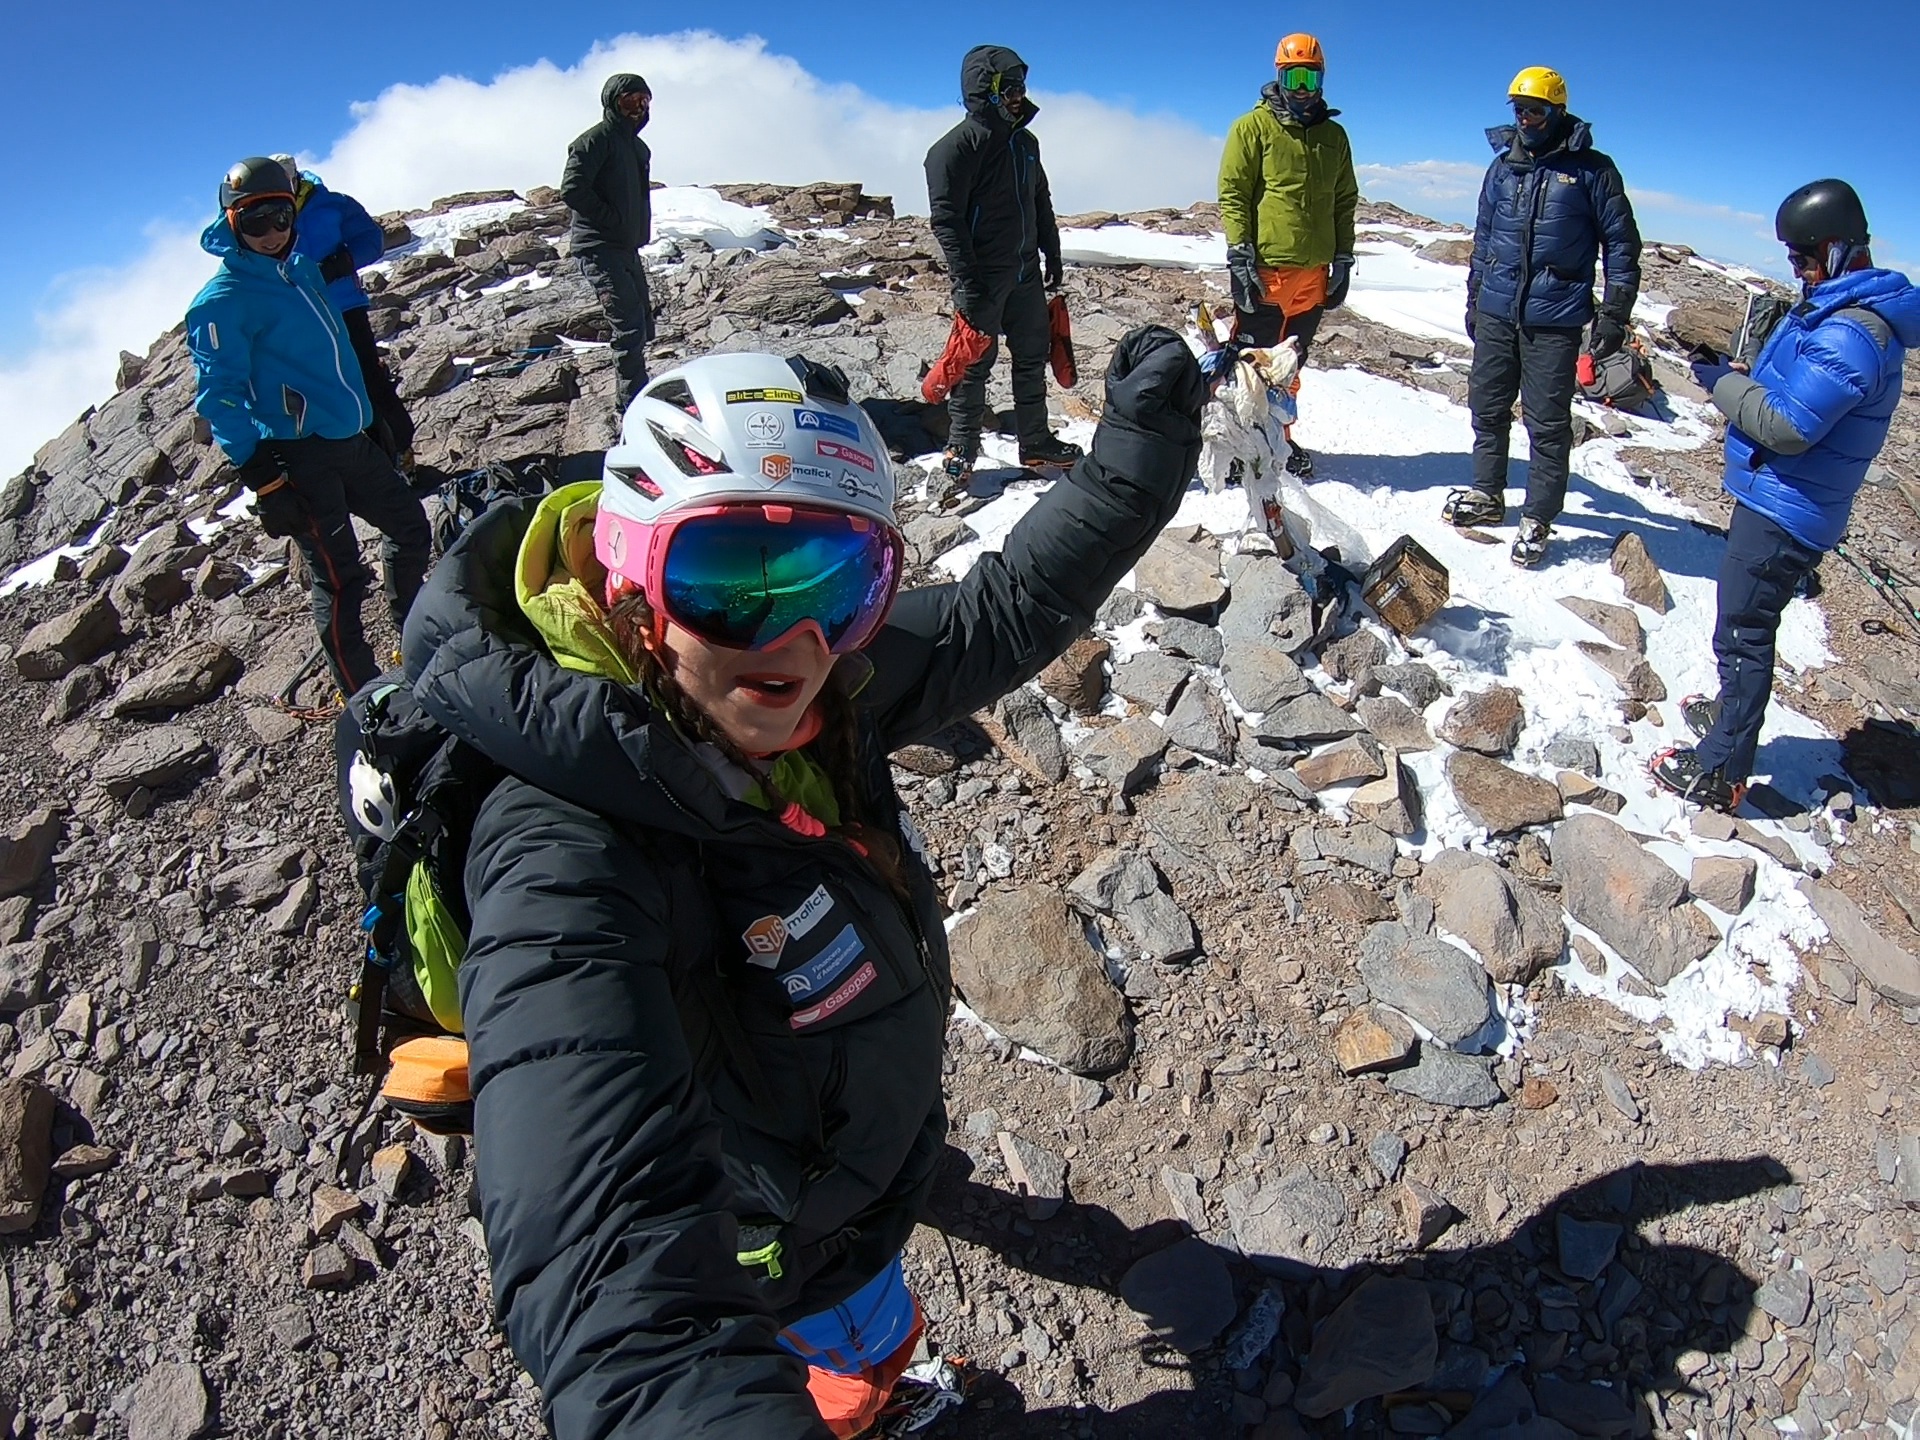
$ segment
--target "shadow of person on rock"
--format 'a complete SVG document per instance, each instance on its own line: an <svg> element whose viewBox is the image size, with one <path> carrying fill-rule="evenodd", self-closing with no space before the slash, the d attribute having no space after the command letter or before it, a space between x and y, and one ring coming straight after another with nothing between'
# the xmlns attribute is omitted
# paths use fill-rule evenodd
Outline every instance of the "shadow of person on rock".
<svg viewBox="0 0 1920 1440"><path fill-rule="evenodd" d="M1138 1313L1140 1359L1171 1372L1163 1390L1109 1411L1059 1395L1040 1403L1002 1375L983 1372L970 1393L969 1404L932 1433L1009 1440L1009 1437L1098 1436L1098 1440L1440 1434L1549 1440L1572 1435L1650 1435L1669 1426L1667 1403L1702 1393L1689 1387L1699 1356L1725 1353L1746 1335L1757 1285L1726 1256L1687 1244L1669 1244L1642 1228L1699 1207L1726 1205L1791 1182L1787 1169L1769 1156L1681 1164L1631 1164L1559 1194L1490 1245L1425 1251L1383 1263L1315 1266L1279 1256L1242 1255L1216 1202L1210 1257L1180 1221L1157 1222L1136 1230L1101 1206L1068 1202L1050 1220L1030 1220L1022 1198L971 1180L972 1161L949 1146L925 1222L955 1238L993 1250L1011 1268L1039 1280L1120 1293L1123 1278L1137 1262L1183 1243L1199 1251L1194 1285L1169 1287L1164 1296L1170 1312L1189 1307L1216 1255L1232 1278L1238 1321L1189 1357L1156 1338L1180 1327L1178 1314ZM1388 1396L1368 1387L1365 1372L1392 1371L1392 1358L1371 1353L1378 1331L1348 1347L1327 1340L1352 1331L1355 1314L1335 1315L1370 1280L1370 1298L1425 1297L1432 1309L1406 1324L1385 1327L1411 1333L1412 1364L1427 1373L1408 1377L1408 1334L1379 1343L1402 1351L1400 1376ZM1268 1288L1285 1301L1277 1335L1242 1371L1225 1368L1250 1306ZM1728 1421L1742 1432L1774 1417L1758 1415ZM1351 1410L1327 1404L1359 1390Z"/></svg>

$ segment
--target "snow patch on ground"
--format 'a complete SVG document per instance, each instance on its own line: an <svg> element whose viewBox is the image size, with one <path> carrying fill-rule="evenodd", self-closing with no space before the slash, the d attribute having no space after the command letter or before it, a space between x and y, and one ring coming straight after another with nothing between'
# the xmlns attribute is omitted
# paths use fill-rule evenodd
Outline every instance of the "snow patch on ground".
<svg viewBox="0 0 1920 1440"><path fill-rule="evenodd" d="M1394 241L1360 241L1346 307L1372 321L1420 338L1450 340L1464 346L1468 343L1465 331L1466 266L1447 264L1419 256Z"/></svg>
<svg viewBox="0 0 1920 1440"><path fill-rule="evenodd" d="M1111 225L1093 229L1071 227L1061 230L1061 251L1063 260L1083 264L1143 264L1168 268L1193 269L1224 269L1226 240L1223 232L1205 236L1175 235L1132 225Z"/></svg>
<svg viewBox="0 0 1920 1440"><path fill-rule="evenodd" d="M778 227L765 207L749 207L726 200L716 191L702 187L670 186L652 192L653 244L643 249L642 254L657 255L665 251L664 241L679 239L700 239L716 250L744 248L762 251L784 242Z"/></svg>
<svg viewBox="0 0 1920 1440"><path fill-rule="evenodd" d="M57 565L62 557L70 557L77 561L82 559L95 548L113 518L110 512L88 535L70 544L58 547L18 566L0 580L0 598L8 597L25 589L38 587L52 582Z"/></svg>
<svg viewBox="0 0 1920 1440"><path fill-rule="evenodd" d="M395 261L414 255L432 253L452 256L455 240L489 224L505 219L527 206L523 200L515 199L456 207L439 214L423 216L406 222L414 237L408 244L388 250L379 262L362 268L361 273L386 272Z"/></svg>

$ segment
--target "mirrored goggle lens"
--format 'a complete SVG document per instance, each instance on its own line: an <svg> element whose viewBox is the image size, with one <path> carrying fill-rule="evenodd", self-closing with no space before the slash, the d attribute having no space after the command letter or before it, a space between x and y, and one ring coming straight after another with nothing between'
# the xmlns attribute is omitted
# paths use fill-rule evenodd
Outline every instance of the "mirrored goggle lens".
<svg viewBox="0 0 1920 1440"><path fill-rule="evenodd" d="M294 217L294 206L288 201L267 201L257 203L241 211L238 217L238 223L242 233L252 236L258 236L290 228Z"/></svg>
<svg viewBox="0 0 1920 1440"><path fill-rule="evenodd" d="M770 644L807 620L817 623L831 651L838 653L857 648L869 638L886 612L898 579L897 546L891 534L873 521L837 513L755 507L687 520L674 528L665 557L662 600L669 617L705 640L733 648L754 649Z"/></svg>
<svg viewBox="0 0 1920 1440"><path fill-rule="evenodd" d="M1280 84L1284 90L1316 92L1320 89L1322 73L1318 68L1307 66L1283 67L1279 73Z"/></svg>
<svg viewBox="0 0 1920 1440"><path fill-rule="evenodd" d="M1538 119L1546 117L1551 110L1551 106L1543 102L1519 99L1512 101L1513 110L1517 116Z"/></svg>

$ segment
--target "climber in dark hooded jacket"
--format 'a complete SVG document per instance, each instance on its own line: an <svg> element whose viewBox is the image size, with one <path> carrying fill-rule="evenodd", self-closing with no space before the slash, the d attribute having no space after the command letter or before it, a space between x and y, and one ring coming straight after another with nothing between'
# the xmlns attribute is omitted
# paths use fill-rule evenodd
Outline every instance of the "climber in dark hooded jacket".
<svg viewBox="0 0 1920 1440"><path fill-rule="evenodd" d="M1557 72L1539 65L1521 70L1509 88L1516 122L1486 131L1496 153L1483 182L1468 277L1467 332L1475 346L1469 398L1475 436L1471 487L1452 492L1442 518L1459 526L1484 526L1504 521L1512 404L1520 397L1531 448L1525 503L1511 558L1525 569L1543 563L1550 528L1564 506L1572 444L1571 411L1578 361L1590 322L1593 356L1602 360L1625 345L1640 284L1640 237L1620 173L1610 158L1593 147L1589 124L1567 111L1567 84ZM1596 313L1593 297L1596 263L1604 256L1606 291Z"/></svg>
<svg viewBox="0 0 1920 1440"><path fill-rule="evenodd" d="M643 77L623 72L607 79L601 93L603 119L575 138L569 146L561 185L562 197L571 210L570 249L608 317L619 374L617 402L622 413L647 378L646 346L653 336L649 288L643 263L637 251L651 241L650 149L638 136L650 119L651 91Z"/></svg>
<svg viewBox="0 0 1920 1440"><path fill-rule="evenodd" d="M986 402L986 385L997 356L993 338L1005 334L1012 361L1012 390L1021 463L1066 464L1080 456L1079 448L1056 438L1048 428L1045 385L1050 340L1046 290L1059 288L1062 277L1060 237L1037 139L1029 128L1038 108L1026 94L1028 67L1016 52L1002 46L977 46L962 58L961 89L967 116L930 148L925 159L932 230L943 252L951 284L954 309L991 342L951 394L947 473L963 483L977 455Z"/></svg>
<svg viewBox="0 0 1920 1440"><path fill-rule="evenodd" d="M877 1286L900 1296L899 1256L929 1192L947 1131L940 1077L952 982L941 903L886 760L1030 680L1091 623L1096 609L1174 515L1197 460L1205 383L1187 346L1169 330L1143 326L1117 344L1093 448L962 581L861 601L875 628L831 660L819 699L802 712L769 697L742 705L795 734L757 757L683 686L686 669L642 664L657 641L622 639L621 569L652 553L641 521L711 511L702 495L753 493L761 470L743 427L765 434L788 387L806 384L821 455L849 456L880 441L840 384L834 405L804 367L764 356L708 356L654 382L636 404L663 408L636 455L690 413L728 459L640 489L613 453L606 478L496 508L470 527L433 573L405 633L405 671L422 709L506 772L476 818L464 876L472 923L458 982L470 1055L479 1192L498 1311L559 1440L821 1440L829 1434L818 1326L854 1333ZM796 464L780 486L795 506L853 510L898 545L882 449L860 483ZM889 1345L915 1318L908 1300L890 1308ZM872 1419L866 1410L830 1433L851 1436ZM787 638L758 654L779 669Z"/></svg>

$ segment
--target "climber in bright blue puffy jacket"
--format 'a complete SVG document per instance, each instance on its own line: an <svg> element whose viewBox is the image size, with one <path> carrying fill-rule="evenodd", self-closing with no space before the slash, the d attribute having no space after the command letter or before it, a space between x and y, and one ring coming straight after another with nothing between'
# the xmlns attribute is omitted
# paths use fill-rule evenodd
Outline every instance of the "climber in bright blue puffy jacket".
<svg viewBox="0 0 1920 1440"><path fill-rule="evenodd" d="M1754 363L1751 378L1728 371L1711 387L1716 406L1727 415L1725 488L1740 502L1773 520L1804 545L1823 552L1832 548L1845 532L1853 499L1886 439L1892 414L1900 398L1905 351L1920 343L1920 291L1899 271L1862 267L1813 285L1804 302L1781 319Z"/></svg>
<svg viewBox="0 0 1920 1440"><path fill-rule="evenodd" d="M1866 210L1855 189L1833 177L1801 186L1781 202L1775 232L1801 285L1803 301L1778 322L1746 375L1727 358L1704 348L1695 353L1692 374L1727 420L1725 488L1735 497L1719 576L1714 646L1721 683L1717 698L1689 697L1680 711L1701 742L1661 753L1651 767L1656 782L1687 800L1727 812L1738 810L1760 757L1759 744L1774 677L1777 631L1786 607L1822 558L1846 533L1853 499L1888 435L1890 418L1901 397L1905 351L1920 341L1920 291L1902 274L1874 266Z"/></svg>
<svg viewBox="0 0 1920 1440"><path fill-rule="evenodd" d="M380 261L385 249L383 229L354 197L328 189L316 175L289 168L298 178L296 197L298 216L294 246L296 253L312 259L328 282L328 295L342 312L369 305L369 298L357 277L358 268Z"/></svg>

